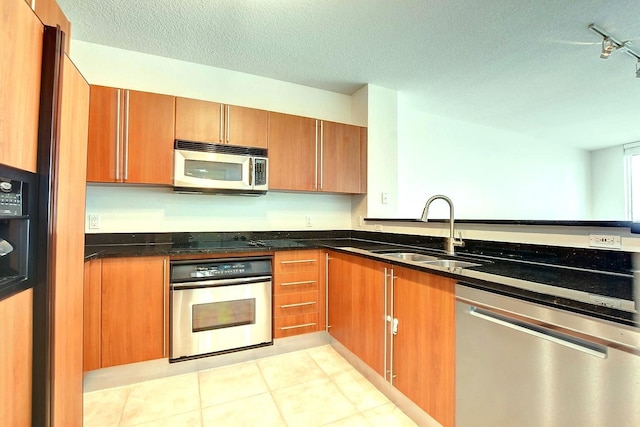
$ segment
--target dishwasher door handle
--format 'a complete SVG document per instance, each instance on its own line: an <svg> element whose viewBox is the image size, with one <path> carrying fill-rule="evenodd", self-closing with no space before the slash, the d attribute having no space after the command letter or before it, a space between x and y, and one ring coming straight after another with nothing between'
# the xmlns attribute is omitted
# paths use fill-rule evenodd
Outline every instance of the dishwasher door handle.
<svg viewBox="0 0 640 427"><path fill-rule="evenodd" d="M603 359L607 359L607 350L606 346L599 345L567 334L515 319L474 306L469 306L469 314L475 317L495 323L517 331L525 333L538 338L544 339L563 346Z"/></svg>

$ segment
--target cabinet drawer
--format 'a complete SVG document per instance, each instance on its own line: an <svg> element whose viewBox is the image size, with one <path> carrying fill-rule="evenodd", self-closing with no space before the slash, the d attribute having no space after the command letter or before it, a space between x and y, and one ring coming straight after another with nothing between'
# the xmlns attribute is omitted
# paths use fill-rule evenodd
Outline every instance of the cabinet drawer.
<svg viewBox="0 0 640 427"><path fill-rule="evenodd" d="M274 295L280 295L284 294L314 291L318 290L318 271L302 271L304 272L288 273L284 273L276 274L274 278Z"/></svg>
<svg viewBox="0 0 640 427"><path fill-rule="evenodd" d="M279 317L293 315L316 312L319 310L318 303L318 292L316 291L308 292L292 293L274 296L274 316Z"/></svg>
<svg viewBox="0 0 640 427"><path fill-rule="evenodd" d="M276 317L274 320L274 338L279 338L313 332L316 332L318 328L318 314L317 312L311 313L296 315L281 317Z"/></svg>
<svg viewBox="0 0 640 427"><path fill-rule="evenodd" d="M301 251L284 251L276 252L274 258L274 267L275 273L286 273L306 271L318 271L319 267L320 255L318 250L305 250Z"/></svg>

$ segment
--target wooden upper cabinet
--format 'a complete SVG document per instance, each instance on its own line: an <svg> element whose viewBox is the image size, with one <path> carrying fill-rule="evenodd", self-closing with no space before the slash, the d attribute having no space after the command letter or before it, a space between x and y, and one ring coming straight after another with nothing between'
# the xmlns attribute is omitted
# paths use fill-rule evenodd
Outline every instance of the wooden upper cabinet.
<svg viewBox="0 0 640 427"><path fill-rule="evenodd" d="M64 50L68 55L71 37L71 24L55 0L37 0L35 3L35 12L43 24L54 27L59 25L61 29L65 34L65 46Z"/></svg>
<svg viewBox="0 0 640 427"><path fill-rule="evenodd" d="M0 4L0 38L2 42L0 46L0 91L2 98L0 105L0 163L20 169L36 172L37 162L37 145L39 114L43 27L29 6L22 1L16 0L3 0Z"/></svg>
<svg viewBox="0 0 640 427"><path fill-rule="evenodd" d="M125 130L124 151L124 182L147 184L162 184L171 185L173 181L173 158L175 107L175 97L151 93L134 91L128 91L128 97L128 119Z"/></svg>
<svg viewBox="0 0 640 427"><path fill-rule="evenodd" d="M222 143L223 118L221 114L223 106L222 104L200 100L176 97L176 116L175 139L211 143Z"/></svg>
<svg viewBox="0 0 640 427"><path fill-rule="evenodd" d="M269 133L269 152L270 166L269 185L271 189L282 190L317 191L340 193L366 193L366 129L355 126L272 112L270 116Z"/></svg>
<svg viewBox="0 0 640 427"><path fill-rule="evenodd" d="M263 148L267 148L267 137L269 122L269 114L267 111L243 107L227 105L225 110L226 128L226 143L233 145Z"/></svg>
<svg viewBox="0 0 640 427"><path fill-rule="evenodd" d="M123 182L130 183L171 185L173 181L173 150L175 115L175 97L165 95L98 86L92 86L90 102L87 182Z"/></svg>
<svg viewBox="0 0 640 427"><path fill-rule="evenodd" d="M320 189L325 192L362 193L362 180L360 127L332 122L322 121L322 147L320 181Z"/></svg>
<svg viewBox="0 0 640 427"><path fill-rule="evenodd" d="M317 187L316 176L316 119L271 112L270 114L269 135L269 189L284 190L315 191Z"/></svg>
<svg viewBox="0 0 640 427"><path fill-rule="evenodd" d="M100 86L90 86L89 122L87 182L121 182L122 145L121 141L122 135L120 126L122 103L120 89Z"/></svg>
<svg viewBox="0 0 640 427"><path fill-rule="evenodd" d="M176 98L176 121L175 138L191 141L263 148L267 148L268 112L263 110L227 105L206 101L184 98Z"/></svg>

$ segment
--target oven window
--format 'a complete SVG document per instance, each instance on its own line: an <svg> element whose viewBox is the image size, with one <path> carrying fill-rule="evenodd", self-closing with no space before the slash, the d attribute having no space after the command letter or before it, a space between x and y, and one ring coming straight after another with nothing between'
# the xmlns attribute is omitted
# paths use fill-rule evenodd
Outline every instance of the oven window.
<svg viewBox="0 0 640 427"><path fill-rule="evenodd" d="M240 163L233 163L213 161L185 160L184 171L185 176L209 180L226 181L230 181L237 182L242 181L242 171L243 165Z"/></svg>
<svg viewBox="0 0 640 427"><path fill-rule="evenodd" d="M199 332L237 326L251 324L255 324L255 311L256 299L249 299L235 300L218 302L201 304L194 304L192 307L192 328L193 332Z"/></svg>

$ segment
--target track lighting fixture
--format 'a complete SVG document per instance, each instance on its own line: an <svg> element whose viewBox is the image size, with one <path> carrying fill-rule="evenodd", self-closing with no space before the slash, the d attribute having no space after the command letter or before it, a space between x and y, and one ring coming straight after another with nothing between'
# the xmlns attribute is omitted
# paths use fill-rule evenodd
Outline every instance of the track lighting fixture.
<svg viewBox="0 0 640 427"><path fill-rule="evenodd" d="M636 77L640 79L640 55L630 48L631 42L629 41L621 41L615 38L605 30L592 23L587 28L591 30L603 38L600 59L608 59L611 54L615 51L621 51L636 59Z"/></svg>
<svg viewBox="0 0 640 427"><path fill-rule="evenodd" d="M616 45L612 42L610 38L606 37L603 38L602 47L602 51L600 57L602 59L608 59L610 55L613 51L617 49Z"/></svg>

